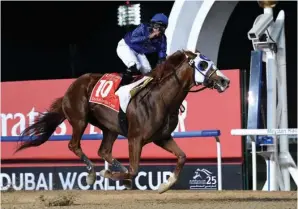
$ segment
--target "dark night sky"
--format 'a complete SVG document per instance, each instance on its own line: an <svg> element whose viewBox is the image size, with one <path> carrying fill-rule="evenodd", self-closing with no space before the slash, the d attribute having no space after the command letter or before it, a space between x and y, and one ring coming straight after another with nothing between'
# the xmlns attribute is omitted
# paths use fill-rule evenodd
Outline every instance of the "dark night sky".
<svg viewBox="0 0 298 209"><path fill-rule="evenodd" d="M123 36L126 30L117 26L117 7L126 2L102 2L98 1L80 2L76 1L70 2L25 2L1 2L2 22L1 46L2 74L2 81L45 79L74 78L88 72L98 72L123 71L125 68L121 60L117 57L116 48L118 42ZM247 34L257 16L263 12L256 1L242 2L238 3L231 17L225 30L219 54L218 67L222 69L240 68L249 70L250 54L252 47L251 43L247 38ZM276 10L285 9L286 16L287 62L288 94L288 108L293 116L289 118L291 127L297 127L297 2L289 2L279 1ZM148 21L154 13L162 12L169 16L173 3L172 1L159 2L155 1L147 2L141 1L142 21ZM74 74L71 67L70 44L76 44L76 53L74 59Z"/></svg>
<svg viewBox="0 0 298 209"><path fill-rule="evenodd" d="M125 29L117 26L117 9L120 4L124 4L125 1L120 2L13 2L2 2L2 80L16 80L39 79L76 77L86 72L119 71L124 71L124 66L121 60L119 60L116 54L116 47L119 41L125 33ZM148 20L155 12L163 12L169 15L173 2L150 2L146 3L142 3L142 18ZM72 77L72 71L70 67L69 46L70 43L75 43L77 47L77 51L75 61L75 75Z"/></svg>

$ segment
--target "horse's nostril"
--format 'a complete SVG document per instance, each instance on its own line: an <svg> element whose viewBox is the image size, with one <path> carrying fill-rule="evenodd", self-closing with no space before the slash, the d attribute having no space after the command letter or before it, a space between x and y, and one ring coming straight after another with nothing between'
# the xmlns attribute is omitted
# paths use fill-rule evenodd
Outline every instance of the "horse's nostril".
<svg viewBox="0 0 298 209"><path fill-rule="evenodd" d="M221 79L221 84L224 85L229 85L230 83L230 81L229 80Z"/></svg>

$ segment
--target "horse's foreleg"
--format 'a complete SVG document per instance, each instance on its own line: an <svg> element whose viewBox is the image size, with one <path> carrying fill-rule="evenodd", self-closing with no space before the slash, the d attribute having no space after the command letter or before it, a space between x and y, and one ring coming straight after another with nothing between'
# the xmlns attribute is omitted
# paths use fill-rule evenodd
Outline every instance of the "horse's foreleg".
<svg viewBox="0 0 298 209"><path fill-rule="evenodd" d="M134 138L128 137L129 149L129 157L130 167L128 172L112 172L108 170L103 173L100 174L106 178L109 178L113 180L128 180L132 181L133 177L137 176L139 165L142 148L141 139Z"/></svg>
<svg viewBox="0 0 298 209"><path fill-rule="evenodd" d="M109 163L112 167L120 171L121 172L127 173L128 171L128 169L124 166L116 159L112 157L112 148L115 141L117 139L118 133L114 133L107 130L103 130L103 139L100 147L98 151L98 155L103 159ZM131 189L132 185L132 182L129 180L123 180L123 181L124 186L128 189ZM100 172L102 176L106 176L105 172L109 173L111 171L105 170L103 170Z"/></svg>
<svg viewBox="0 0 298 209"><path fill-rule="evenodd" d="M186 160L186 156L185 154L179 147L173 139L172 137L169 138L157 141L154 141L155 144L167 151L177 156L178 160L177 159L177 164L173 173L169 178L167 182L160 185L159 190L158 188L159 193L162 193L168 190L169 189L175 184L179 177L179 175L184 166Z"/></svg>

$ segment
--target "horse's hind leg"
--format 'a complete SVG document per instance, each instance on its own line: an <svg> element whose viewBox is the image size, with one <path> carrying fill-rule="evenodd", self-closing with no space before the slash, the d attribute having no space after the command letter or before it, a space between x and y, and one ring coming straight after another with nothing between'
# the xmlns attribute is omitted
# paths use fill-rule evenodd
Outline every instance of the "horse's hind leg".
<svg viewBox="0 0 298 209"><path fill-rule="evenodd" d="M77 121L77 123L71 123L73 130L72 138L68 145L69 149L75 154L85 163L87 167L86 167L89 174L87 177L86 181L88 185L92 185L95 181L96 179L96 175L93 164L89 159L84 153L81 148L80 141L85 129L87 125L87 123L83 121Z"/></svg>
<svg viewBox="0 0 298 209"><path fill-rule="evenodd" d="M100 147L98 151L98 155L103 159L109 163L114 168L115 168L121 172L127 173L128 171L128 169L124 166L116 159L112 157L112 148L115 141L117 139L118 133L115 133L108 130L103 129L103 139ZM124 186L128 189L131 189L132 187L132 181L130 180L123 180L123 182ZM104 170L100 172L103 176L107 175L105 173L111 171Z"/></svg>
<svg viewBox="0 0 298 209"><path fill-rule="evenodd" d="M167 151L177 156L178 159L176 167L173 173L169 178L167 182L160 185L159 190L158 188L159 193L162 193L166 191L171 188L172 185L178 180L179 176L180 173L184 166L186 160L186 156L185 154L179 147L173 139L174 138L170 137L169 138L161 140L155 141L153 142L157 145Z"/></svg>
<svg viewBox="0 0 298 209"><path fill-rule="evenodd" d="M87 184L91 185L95 182L96 178L96 174L94 169L94 165L84 153L81 148L80 140L88 124L86 117L87 103L83 101L82 102L83 98L81 101L76 103L76 101L72 101L72 103L69 103L69 100L65 101L63 108L64 113L69 122L72 127L73 130L72 137L68 145L69 149L77 156L87 165L87 169L89 174L86 180Z"/></svg>

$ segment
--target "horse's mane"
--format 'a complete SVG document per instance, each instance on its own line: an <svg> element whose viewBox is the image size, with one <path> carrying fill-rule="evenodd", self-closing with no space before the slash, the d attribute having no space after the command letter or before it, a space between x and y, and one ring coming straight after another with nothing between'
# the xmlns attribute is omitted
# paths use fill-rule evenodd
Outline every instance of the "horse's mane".
<svg viewBox="0 0 298 209"><path fill-rule="evenodd" d="M179 69L179 65L181 65L186 58L186 55L191 57L196 56L192 52L188 51L185 51L179 50L167 57L167 59L162 63L158 65L150 72L144 75L154 78L153 79L150 85L147 86L151 89L162 83L169 76L175 73L176 70ZM151 91L146 91L146 93L142 95L141 101L147 94Z"/></svg>
<svg viewBox="0 0 298 209"><path fill-rule="evenodd" d="M155 81L156 81L160 80L168 75L168 74L173 72L173 68L175 68L180 64L181 64L184 59L185 59L185 55L183 52L183 51L178 50L167 58L164 62L164 63L157 65L152 71L147 74L147 76L153 77Z"/></svg>

